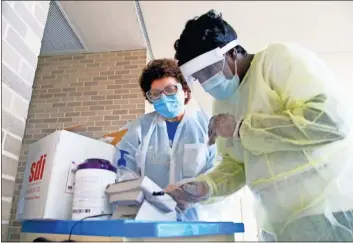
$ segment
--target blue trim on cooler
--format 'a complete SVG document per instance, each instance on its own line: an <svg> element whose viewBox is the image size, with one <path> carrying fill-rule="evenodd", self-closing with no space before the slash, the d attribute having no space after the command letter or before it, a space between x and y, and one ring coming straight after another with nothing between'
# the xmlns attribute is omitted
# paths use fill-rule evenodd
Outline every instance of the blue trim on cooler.
<svg viewBox="0 0 353 243"><path fill-rule="evenodd" d="M155 222L127 220L86 220L79 223L74 227L72 234L75 235L116 237L139 238L159 238L182 237L192 237L218 235L230 235L236 233L244 233L244 227L243 223L222 222ZM48 234L63 234L68 235L72 227L77 221L63 220L55 220L51 221L47 220L35 220L31 221L22 221L22 232L25 233Z"/></svg>

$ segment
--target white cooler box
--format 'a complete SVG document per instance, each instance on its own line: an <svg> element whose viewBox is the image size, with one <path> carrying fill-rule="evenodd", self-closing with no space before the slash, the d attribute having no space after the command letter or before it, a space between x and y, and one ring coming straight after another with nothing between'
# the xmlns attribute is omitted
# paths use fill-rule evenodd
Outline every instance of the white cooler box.
<svg viewBox="0 0 353 243"><path fill-rule="evenodd" d="M78 164L83 163L86 159L93 158L105 159L114 164L115 156L115 148L113 145L64 130L60 130L55 132L32 144L29 152L18 209L17 218L20 220L43 219L53 219L60 220L71 219L72 206L75 174L73 170Z"/></svg>

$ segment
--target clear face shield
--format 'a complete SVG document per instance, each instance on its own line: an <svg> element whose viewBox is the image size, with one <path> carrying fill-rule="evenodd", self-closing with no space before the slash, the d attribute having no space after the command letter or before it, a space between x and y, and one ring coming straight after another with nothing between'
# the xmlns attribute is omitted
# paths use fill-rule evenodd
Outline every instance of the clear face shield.
<svg viewBox="0 0 353 243"><path fill-rule="evenodd" d="M223 47L214 49L199 56L180 66L181 71L183 74L195 100L200 108L209 119L212 115L212 108L214 100L225 100L230 98L239 84L239 80L238 76L233 74L232 69L228 64L226 60L226 53L236 46L238 45L236 39Z"/></svg>

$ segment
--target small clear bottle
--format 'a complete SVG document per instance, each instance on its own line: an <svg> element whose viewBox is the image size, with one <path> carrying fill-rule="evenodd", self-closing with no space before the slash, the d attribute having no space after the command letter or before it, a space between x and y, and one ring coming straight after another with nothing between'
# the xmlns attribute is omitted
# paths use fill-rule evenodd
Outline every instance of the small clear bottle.
<svg viewBox="0 0 353 243"><path fill-rule="evenodd" d="M117 170L117 183L125 181L130 180L138 179L139 176L135 173L129 169L127 167L127 163L125 158L125 154L126 155L130 154L128 152L123 150L119 150L120 152L120 159L118 159L117 164L118 169Z"/></svg>

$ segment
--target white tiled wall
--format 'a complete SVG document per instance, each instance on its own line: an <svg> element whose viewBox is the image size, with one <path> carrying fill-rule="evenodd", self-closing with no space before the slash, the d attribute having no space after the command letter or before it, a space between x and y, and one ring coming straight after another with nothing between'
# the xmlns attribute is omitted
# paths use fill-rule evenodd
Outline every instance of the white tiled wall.
<svg viewBox="0 0 353 243"><path fill-rule="evenodd" d="M12 230L11 218L9 218L14 190L17 167L29 104L31 98L33 81L37 64L37 58L39 54L45 24L49 7L49 1L1 1L2 13L2 91L1 95L2 111L2 164L2 183L7 184L6 190L2 192L2 225L4 229L2 231L2 241L7 240L7 228L17 236L18 232Z"/></svg>

